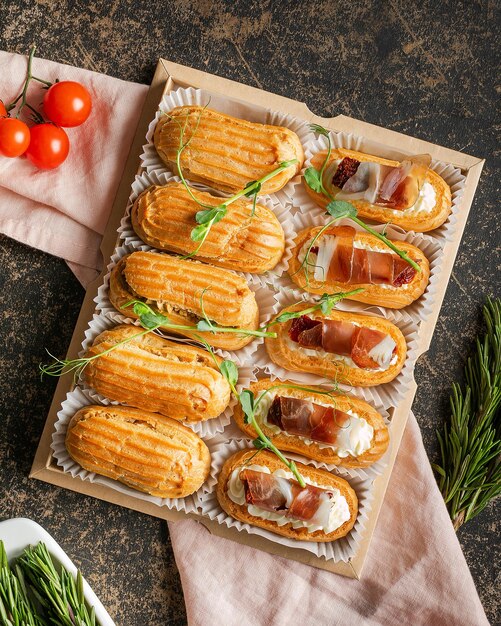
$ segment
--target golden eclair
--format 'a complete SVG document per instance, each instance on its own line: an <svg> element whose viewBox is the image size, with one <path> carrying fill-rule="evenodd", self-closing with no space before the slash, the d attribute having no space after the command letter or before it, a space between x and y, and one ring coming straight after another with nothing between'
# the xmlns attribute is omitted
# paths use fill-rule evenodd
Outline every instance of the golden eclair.
<svg viewBox="0 0 501 626"><path fill-rule="evenodd" d="M172 172L177 173L176 155L180 142L181 129L184 129L184 142L191 138L190 143L182 153L180 160L182 171L185 177L192 181L198 181L216 189L230 193L235 193L243 189L248 183L259 179L276 169L282 162L297 159L297 163L291 165L263 184L259 194L273 193L281 189L301 170L304 159L304 152L298 136L292 131L283 127L254 123L199 106L190 105L175 108L161 117L156 126L153 139L155 147L160 157Z"/></svg>
<svg viewBox="0 0 501 626"><path fill-rule="evenodd" d="M420 199L420 208L408 208L404 210L397 210L370 203L364 200L355 200L351 201L358 211L359 217L368 218L381 223L391 223L399 226L406 230L412 230L418 232L424 232L432 230L442 225L447 219L451 211L451 193L450 188L443 178L429 167L424 177L424 183L419 196L426 196L426 200ZM325 169L335 162L347 158L354 159L360 162L371 162L392 167L397 167L399 162L343 148L333 149ZM311 189L303 180L307 192L319 206L326 207L330 200L326 196ZM311 158L311 164L315 169L320 170L325 160L326 151L320 151Z"/></svg>
<svg viewBox="0 0 501 626"><path fill-rule="evenodd" d="M240 521L265 529L282 536L303 541L326 542L333 541L346 535L354 526L358 512L358 500L356 494L347 481L329 472L297 463L297 468L306 483L307 497L297 497L303 491L295 480L287 485L279 481L273 485L276 478L288 480L292 475L284 464L274 455L267 451L243 450L230 457L223 466L219 475L216 495L222 509L230 516ZM275 503L263 502L262 493L273 491L275 496L279 496ZM292 493L292 503L286 508L285 501ZM273 481L271 490L266 488L269 481ZM284 489L285 494L279 495L279 489ZM263 481L265 489L258 489ZM274 474L278 470L279 475Z"/></svg>
<svg viewBox="0 0 501 626"><path fill-rule="evenodd" d="M256 401L264 391L269 390L257 404L255 416L262 431L279 450L297 453L320 462L353 468L367 467L381 458L388 448L389 440L388 429L381 415L366 402L355 397L341 394L329 395L314 392L321 392L322 388L308 387L311 391L297 388L297 384L286 380L283 384L276 380L263 379L250 385ZM247 435L254 439L257 435L251 424L246 424L241 406L239 403L234 410L234 419L238 427Z"/></svg>
<svg viewBox="0 0 501 626"><path fill-rule="evenodd" d="M222 376L211 355L202 349L169 341L150 333L138 336L142 331L135 326L121 325L98 335L84 357L94 357L102 355L89 361L82 374L83 380L99 393L112 400L145 410L161 413L173 419L197 422L217 417L227 408L230 398L230 389L226 379Z"/></svg>
<svg viewBox="0 0 501 626"><path fill-rule="evenodd" d="M365 290L355 295L349 296L351 300L397 309L403 308L419 298L425 291L429 278L429 263L425 255L418 247L403 241L392 241L398 248L407 253L414 262L418 263L421 271L416 270L396 254L375 236L365 232L360 232L349 226L332 226L317 238L311 249L308 262L303 262L311 243L322 228L314 227L300 231L296 237L288 272L294 283L309 293L319 294L344 292L360 288ZM372 259L358 263L353 249L357 254L365 254ZM369 283L366 277L369 272L371 276ZM308 279L304 276L307 267ZM342 275L344 280L338 279Z"/></svg>
<svg viewBox="0 0 501 626"><path fill-rule="evenodd" d="M276 338L265 338L265 345L270 359L278 365L288 370L316 374L348 385L368 387L390 382L398 375L404 365L407 349L405 338L399 328L385 318L360 314L333 309L330 314L325 315L319 311L280 323L274 324L269 328L278 334ZM308 305L302 302L288 307L278 313L301 311Z"/></svg>
<svg viewBox="0 0 501 626"><path fill-rule="evenodd" d="M66 447L71 457L86 470L114 479L130 487L160 498L183 498L193 493L203 485L209 473L211 460L207 446L191 429L165 416L128 407L90 405L79 410L72 418L66 434Z"/></svg>
<svg viewBox="0 0 501 626"><path fill-rule="evenodd" d="M245 198L228 205L225 217L212 226L196 258L217 266L238 271L261 274L274 268L283 256L285 244L284 233L280 223L272 211L262 204L256 203L255 213L252 217L252 202ZM143 241L152 247L185 255L192 253L199 244L191 239L190 234L196 223L195 214L202 209L192 198L182 183L173 182L163 186L153 186L145 190L134 202L131 212L131 221L135 232ZM222 198L193 189L194 195L206 205L217 206L221 204Z"/></svg>
<svg viewBox="0 0 501 626"><path fill-rule="evenodd" d="M232 350L239 349L252 341L253 336L240 336L236 333L221 333L201 332L196 330L196 324L203 317L202 302L205 313L211 321L217 325L256 330L259 325L259 312L254 294L249 288L245 278L233 272L194 261L153 252L139 251L123 257L113 269L110 277L109 298L114 307L129 317L137 318L132 305L124 308L123 305L135 299L148 303L151 308L160 313L166 315L173 324L193 326L194 331L186 330L166 329L171 332L196 339L195 335L202 336L211 346Z"/></svg>

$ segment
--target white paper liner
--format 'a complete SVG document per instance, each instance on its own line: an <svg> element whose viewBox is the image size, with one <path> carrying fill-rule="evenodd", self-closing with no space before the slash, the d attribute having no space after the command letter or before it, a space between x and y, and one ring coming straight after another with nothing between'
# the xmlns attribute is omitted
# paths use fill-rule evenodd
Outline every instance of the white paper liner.
<svg viewBox="0 0 501 626"><path fill-rule="evenodd" d="M338 302L335 308L343 311L359 313L387 318L399 328L404 336L407 346L407 356L401 371L393 381L372 387L357 387L339 384L340 390L365 400L375 407L381 406L387 408L397 405L402 395L406 393L408 385L413 378L414 367L418 356L419 338L418 339L419 325L404 311L390 311L377 306L345 300ZM273 379L292 380L308 385L314 385L323 384L332 386L333 381L314 374L290 371L272 362L263 343L258 348L254 356L254 364L262 370ZM284 288L276 295L276 303L274 309L274 315L278 314L283 309L302 300L305 301L305 308L318 301L319 297L302 291L298 288L294 289Z"/></svg>
<svg viewBox="0 0 501 626"><path fill-rule="evenodd" d="M389 239L399 241L405 241L421 249L429 261L430 267L430 275L428 284L422 296L402 309L392 309L381 306L385 311L385 316L392 320L398 316L398 311L405 312L417 323L425 320L431 312L438 284L441 279L441 271L443 263L442 248L439 241L423 233L408 232L396 226L372 225L373 230L380 232L386 229L386 234ZM306 213L298 212L295 216L296 229L298 233L304 229L322 226L329 221L323 212L312 212ZM287 274L283 274L281 281L282 286L294 290L299 288ZM366 231L348 219L337 220L337 225L348 225L354 227L357 231L366 233ZM363 311L367 304L353 302L353 310Z"/></svg>
<svg viewBox="0 0 501 626"><path fill-rule="evenodd" d="M237 401L232 397L229 405L221 415L215 418L199 422L181 422L185 425L189 427L201 437L207 440L223 432L224 428L230 423L234 405ZM82 356L90 347L95 338L102 332L116 326L116 322L102 314L95 314L89 324L88 328L85 332L85 338L82 344L82 349L78 356ZM117 405L122 403L111 400L100 394L90 387L82 380L77 383L81 389L87 392L88 396L96 403L106 405ZM239 379L237 385L237 389L242 389L256 378L251 367L243 366L239 368ZM179 338L163 334L161 335L165 337L180 342ZM183 343L194 343L187 340Z"/></svg>
<svg viewBox="0 0 501 626"><path fill-rule="evenodd" d="M436 160L432 160L431 169L440 175L450 187L452 204L450 214L447 220L440 226L427 234L440 242L441 246L447 241L451 239L457 227L457 215L460 210L466 178L459 169L451 164ZM330 137L333 148L342 148L359 151L395 160L401 161L408 153L400 152L383 145L352 134L331 132ZM325 215L325 209L318 206L308 194L301 177L301 183L294 188L293 193L287 193L288 200L303 213L312 213ZM305 146L305 163L301 175L310 166L311 158L318 152L327 149L328 145L327 138L323 136L319 136ZM374 221L369 218L365 218L369 222Z"/></svg>
<svg viewBox="0 0 501 626"><path fill-rule="evenodd" d="M368 519L368 515L373 501L373 476L365 479L352 475L351 470L346 469L341 472L334 472L347 479L357 495L359 502L359 511L354 527L347 536L332 542L313 542L299 541L280 536L266 530L236 520L225 513L221 508L216 497L216 489L214 488L198 497L198 503L201 508L202 514L230 528L235 528L239 531L261 536L273 542L293 548L303 549L319 557L334 561L347 561L355 555ZM251 447L249 441L241 439L224 442L214 447L212 452L216 465L221 469L226 459L240 450Z"/></svg>
<svg viewBox="0 0 501 626"><path fill-rule="evenodd" d="M284 113L278 112L205 90L190 88L177 88L164 95L154 119L149 126L146 137L147 142L143 147L143 152L141 156L141 165L149 172L155 171L165 172L169 171L165 164L160 158L153 143L154 131L159 118L165 113L176 107L188 105L206 106L209 102L209 108L242 119L259 123L286 127L297 134L303 146L314 140L314 136L309 127L308 123L300 119ZM280 190L270 196L274 202L287 203L287 198L294 193L294 189L300 182L300 177L296 176Z"/></svg>
<svg viewBox="0 0 501 626"><path fill-rule="evenodd" d="M287 270L289 260L292 254L293 243L296 236L293 217L290 204L284 205L279 202L273 203L268 196L258 197L258 203L265 206L274 213L281 225L285 236L285 251L283 257L275 267L264 274L253 274L246 272L241 272L249 282L267 284L276 280ZM117 232L124 245L132 245L144 250L157 250L141 240L132 227L130 215L132 206L139 195L152 185L162 186L170 182L181 182L180 178L168 172L161 172L153 170L136 176L131 188L132 190L125 213ZM199 184L194 184L197 189L219 196L224 197L220 192Z"/></svg>
<svg viewBox="0 0 501 626"><path fill-rule="evenodd" d="M139 320L130 318L116 309L109 300L109 282L112 269L125 256L139 250L153 250L144 244L140 245L137 241L116 249L107 268L107 273L94 301L96 305L96 310L111 320L116 323L129 323L140 327ZM273 292L271 291L259 281L256 280L248 286L254 292L260 315L260 327L263 327L272 315L276 304ZM253 362L253 354L265 340L261 337L255 337L251 342L242 348L232 351L214 348L214 352L223 358L228 358L236 362L239 367ZM163 330L159 329L156 333L167 338L171 338L176 341L192 343L191 339L175 336L175 333L169 333L168 329ZM169 254L161 251L154 250L160 254Z"/></svg>
<svg viewBox="0 0 501 626"><path fill-rule="evenodd" d="M198 498L193 494L184 498L169 499L152 496L134 489L110 478L83 469L77 462L72 459L67 450L65 444L66 431L69 423L77 411L86 406L93 404L104 404L98 401L86 390L82 390L77 387L68 393L58 413L53 434L51 447L53 451L53 455L60 467L74 478L78 478L109 487L125 495L155 504L160 507L191 513L196 512L197 508ZM217 482L217 467L214 459L211 459L211 470L205 485L198 490L201 495L203 489L210 490Z"/></svg>

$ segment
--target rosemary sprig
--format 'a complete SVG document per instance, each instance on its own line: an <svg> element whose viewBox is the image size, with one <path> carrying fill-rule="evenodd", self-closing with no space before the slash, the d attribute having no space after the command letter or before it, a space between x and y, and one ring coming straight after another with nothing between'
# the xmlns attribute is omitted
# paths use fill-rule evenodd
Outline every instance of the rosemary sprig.
<svg viewBox="0 0 501 626"><path fill-rule="evenodd" d="M456 530L481 512L491 500L501 493L501 426L500 422L501 390L501 299L488 299L482 310L487 331L482 338L477 337L474 353L468 358L465 368L465 385L453 384L451 398L451 420L443 425L443 433L437 431L441 460L440 464L432 464L437 476L438 483Z"/></svg>
<svg viewBox="0 0 501 626"><path fill-rule="evenodd" d="M325 315L329 315L337 302L364 291L364 288L358 288L348 292L343 292L332 294L324 293L318 301L314 305L298 311L286 311L277 316L275 319L267 324L268 327L278 323L284 323L290 320L304 316L319 310Z"/></svg>
<svg viewBox="0 0 501 626"><path fill-rule="evenodd" d="M47 622L56 626L96 626L94 607L89 611L85 603L83 588L83 580L80 572L78 572L76 582L72 575L62 568L60 574L56 569L51 557L46 547L42 542L35 547L28 547L18 561L19 567L25 576L47 616Z"/></svg>
<svg viewBox="0 0 501 626"><path fill-rule="evenodd" d="M331 141L328 130L319 125L313 124L310 127L312 131L317 133L326 137L328 144L328 150L321 169L317 170L312 166L306 169L304 176L306 184L314 191L323 195L330 201L326 208L328 213L335 219L330 221L324 229L332 225L338 220L344 218L349 219L378 239L409 264L418 272L422 271L419 265L405 252L396 246L383 234L378 232L369 226L357 216L358 214L356 207L350 202L336 200L334 196L326 189L323 183L323 174L332 150ZM311 249L311 245L306 255L308 256Z"/></svg>
<svg viewBox="0 0 501 626"><path fill-rule="evenodd" d="M44 623L37 614L34 606L28 594L23 574L18 568L14 567L14 572L9 566L5 547L2 540L0 540L0 623L3 626L43 626Z"/></svg>
<svg viewBox="0 0 501 626"><path fill-rule="evenodd" d="M215 206L204 203L196 197L185 178L181 166L181 155L191 142L197 131L204 111L209 103L207 103L199 113L194 129L189 138L185 141L185 134L188 121L188 114L184 125L177 119L170 116L170 120L178 124L180 131L179 145L176 154L176 167L182 183L190 196L202 209L196 213L195 218L197 225L192 229L190 236L192 240L199 243L196 249L182 258L188 258L196 255L200 250L208 236L212 226L222 220L226 215L228 206L244 196L253 199L252 203L251 218L255 215L257 197L264 183L273 178L285 169L297 163L297 159L282 162L272 171L257 180L248 182L244 188L229 198L224 199L219 205Z"/></svg>

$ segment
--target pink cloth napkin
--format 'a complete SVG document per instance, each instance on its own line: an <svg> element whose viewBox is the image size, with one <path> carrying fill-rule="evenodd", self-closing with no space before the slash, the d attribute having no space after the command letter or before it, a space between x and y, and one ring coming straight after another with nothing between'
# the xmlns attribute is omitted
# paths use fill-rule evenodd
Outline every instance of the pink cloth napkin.
<svg viewBox="0 0 501 626"><path fill-rule="evenodd" d="M304 624L361 625L446 625L478 626L488 623L429 465L415 418L411 415L394 470L361 581L352 580L274 556L210 535L204 527L191 520L169 523L173 548L183 585L190 625ZM94 277L101 264L99 245L148 88L84 70L37 59L34 63L34 74L46 79L71 79L83 82L92 92L94 108L90 118L83 126L69 131L71 154L60 168L49 172L36 170L24 159L0 159L0 231L22 242L66 259L84 286ZM8 101L17 94L22 84L26 66L26 58L0 51L1 97ZM32 102L42 97L34 85Z"/></svg>
<svg viewBox="0 0 501 626"><path fill-rule="evenodd" d="M65 259L85 287L96 275L103 265L99 246L135 131L148 86L123 81L101 74L36 58L33 63L33 74L46 80L76 80L85 85L92 95L93 109L87 121L81 127L66 129L70 142L70 154L64 163L54 171L38 170L25 158L10 159L0 156L0 232L29 245ZM26 73L27 59L20 55L0 51L1 99L8 104L21 91ZM32 81L28 92L30 104L37 106L43 99L45 92L37 81Z"/></svg>
<svg viewBox="0 0 501 626"><path fill-rule="evenodd" d="M272 555L211 535L203 526L192 520L169 523L170 536L182 582L189 626L205 626L214 624L270 626L327 624L331 626L402 626L480 626L488 623L458 541L429 464L415 417L411 413L368 555L361 581L350 579Z"/></svg>

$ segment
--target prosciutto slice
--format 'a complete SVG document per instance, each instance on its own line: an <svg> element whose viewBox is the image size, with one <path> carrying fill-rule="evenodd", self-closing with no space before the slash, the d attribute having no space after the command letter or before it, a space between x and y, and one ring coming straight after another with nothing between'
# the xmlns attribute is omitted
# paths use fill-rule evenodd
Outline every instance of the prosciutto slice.
<svg viewBox="0 0 501 626"><path fill-rule="evenodd" d="M303 521L311 520L317 512L323 500L329 496L329 491L312 485L307 485L303 489L296 480L282 478L262 472L248 469L243 469L238 476L244 485L246 502L265 510L283 514L287 517Z"/></svg>
<svg viewBox="0 0 501 626"><path fill-rule="evenodd" d="M431 155L426 154L408 157L397 166L390 166L370 161L361 161L348 157L343 158L334 172L330 169L326 171L331 179L323 182L330 191L338 190L334 197L338 200L354 201L362 200L372 204L398 210L406 210L415 204L431 163Z"/></svg>
<svg viewBox="0 0 501 626"><path fill-rule="evenodd" d="M333 407L328 407L316 404L308 400L281 396L276 396L268 412L267 421L275 425L285 432L328 444L336 443L339 430L344 427L350 421L350 415Z"/></svg>
<svg viewBox="0 0 501 626"><path fill-rule="evenodd" d="M328 232L319 242L315 272L315 278L322 275L327 282L340 282L346 284L384 284L397 287L411 282L416 274L416 270L396 254L388 252L383 252L354 247L356 231L352 226L338 226L330 228Z"/></svg>
<svg viewBox="0 0 501 626"><path fill-rule="evenodd" d="M351 323L338 320L315 320L307 316L303 316L293 319L289 331L290 339L305 348L321 350L333 354L350 357L358 367L365 369L377 369L390 363L392 357L396 350L396 344L390 336L378 330L357 326ZM374 356L378 354L378 361ZM376 349L381 346L381 350Z"/></svg>

